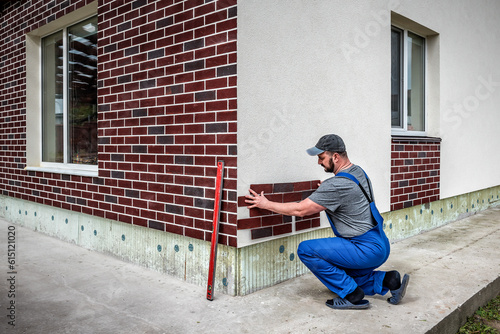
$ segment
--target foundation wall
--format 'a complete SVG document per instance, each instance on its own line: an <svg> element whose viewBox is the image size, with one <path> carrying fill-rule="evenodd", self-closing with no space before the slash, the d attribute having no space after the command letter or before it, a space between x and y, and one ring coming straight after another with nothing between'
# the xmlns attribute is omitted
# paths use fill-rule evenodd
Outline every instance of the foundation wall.
<svg viewBox="0 0 500 334"><path fill-rule="evenodd" d="M0 196L0 216L13 223L18 224L91 250L100 252L167 274L196 285L203 286L207 284L210 243L205 241L184 236L133 225L5 196ZM330 228L321 228L316 230L259 243L240 248L218 245L217 263L215 281L215 294L245 295L307 273L307 268L301 263L296 254L297 247L301 241L315 238L334 237ZM384 230L392 243L438 227L500 204L500 185L478 191L400 210L381 214L384 218Z"/></svg>

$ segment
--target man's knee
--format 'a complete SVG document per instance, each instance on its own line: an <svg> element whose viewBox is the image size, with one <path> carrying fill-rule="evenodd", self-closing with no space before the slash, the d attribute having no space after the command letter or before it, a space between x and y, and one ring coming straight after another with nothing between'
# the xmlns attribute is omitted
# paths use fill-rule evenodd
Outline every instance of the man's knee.
<svg viewBox="0 0 500 334"><path fill-rule="evenodd" d="M297 254L300 259L303 260L305 257L310 256L311 252L311 248L309 244L310 244L311 240L305 240L307 241L303 241L298 245Z"/></svg>

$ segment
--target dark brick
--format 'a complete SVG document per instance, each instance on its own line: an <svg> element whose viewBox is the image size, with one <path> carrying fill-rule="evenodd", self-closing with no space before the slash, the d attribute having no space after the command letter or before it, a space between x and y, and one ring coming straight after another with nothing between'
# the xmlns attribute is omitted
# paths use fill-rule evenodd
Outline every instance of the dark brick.
<svg viewBox="0 0 500 334"><path fill-rule="evenodd" d="M194 160L192 156L175 156L175 164L193 165L193 161Z"/></svg>
<svg viewBox="0 0 500 334"><path fill-rule="evenodd" d="M204 190L203 188L193 187L184 187L184 195L201 197L204 196Z"/></svg>
<svg viewBox="0 0 500 334"><path fill-rule="evenodd" d="M148 223L149 223L149 227L155 229L162 231L166 230L165 229L165 224L157 221L150 220Z"/></svg>
<svg viewBox="0 0 500 334"><path fill-rule="evenodd" d="M228 9L228 18L236 17L237 15L237 7L235 6Z"/></svg>
<svg viewBox="0 0 500 334"><path fill-rule="evenodd" d="M125 56L130 56L138 53L139 52L139 48L138 46L135 46L131 47L127 49L125 49Z"/></svg>
<svg viewBox="0 0 500 334"><path fill-rule="evenodd" d="M190 41L184 43L184 51L187 51L195 49L204 47L204 39L202 38L199 39Z"/></svg>
<svg viewBox="0 0 500 334"><path fill-rule="evenodd" d="M147 146L143 145L135 145L133 146L132 147L132 152L135 153L147 153Z"/></svg>
<svg viewBox="0 0 500 334"><path fill-rule="evenodd" d="M163 57L164 55L164 49L158 49L156 50L155 50L148 52L148 60L157 59L155 58Z"/></svg>
<svg viewBox="0 0 500 334"><path fill-rule="evenodd" d="M294 189L293 183L278 183L273 185L273 191L274 193L287 192L292 192Z"/></svg>
<svg viewBox="0 0 500 334"><path fill-rule="evenodd" d="M157 144L173 144L174 140L174 136L158 136L157 139Z"/></svg>
<svg viewBox="0 0 500 334"><path fill-rule="evenodd" d="M195 207L209 209L213 209L214 207L214 200L200 198L196 198L195 201Z"/></svg>
<svg viewBox="0 0 500 334"><path fill-rule="evenodd" d="M119 76L117 80L119 84L121 84L131 82L132 78L131 79L131 75L122 75L124 76Z"/></svg>
<svg viewBox="0 0 500 334"><path fill-rule="evenodd" d="M164 134L164 131L165 127L163 126L151 126L149 127L148 128L148 134Z"/></svg>
<svg viewBox="0 0 500 334"><path fill-rule="evenodd" d="M127 189L125 192L125 196L133 198L139 198L139 191L135 190Z"/></svg>
<svg viewBox="0 0 500 334"><path fill-rule="evenodd" d="M199 92L195 93L195 100L198 101L203 101L214 100L215 98L215 91L202 91L204 92Z"/></svg>
<svg viewBox="0 0 500 334"><path fill-rule="evenodd" d="M227 132L227 123L209 123L211 124L206 124L206 133L214 133Z"/></svg>
<svg viewBox="0 0 500 334"><path fill-rule="evenodd" d="M225 66L222 66L218 68L217 69L217 77L232 75L234 75L237 73L237 69L236 65L229 65Z"/></svg>
<svg viewBox="0 0 500 334"><path fill-rule="evenodd" d="M147 110L145 109L134 109L133 112L133 117L142 117L147 116Z"/></svg>
<svg viewBox="0 0 500 334"><path fill-rule="evenodd" d="M124 179L125 177L125 175L123 171L112 171L111 173L111 177L113 178Z"/></svg>
<svg viewBox="0 0 500 334"><path fill-rule="evenodd" d="M167 94L176 94L183 93L184 91L184 86L182 85L174 85L167 87Z"/></svg>
<svg viewBox="0 0 500 334"><path fill-rule="evenodd" d="M122 154L111 154L111 161L124 161L124 155Z"/></svg>
<svg viewBox="0 0 500 334"><path fill-rule="evenodd" d="M117 201L117 197L116 196L106 195L105 196L105 201L111 203L115 203L116 205Z"/></svg>
<svg viewBox="0 0 500 334"><path fill-rule="evenodd" d="M156 22L156 27L157 29L162 28L169 26L173 24L173 17L171 16L162 19Z"/></svg>
<svg viewBox="0 0 500 334"><path fill-rule="evenodd" d="M252 240L261 238L268 237L272 236L272 227L269 227L265 228L255 229L251 231Z"/></svg>
<svg viewBox="0 0 500 334"><path fill-rule="evenodd" d="M310 190L312 191L306 191L302 192L302 199L306 199L307 198L313 193L314 193L314 190Z"/></svg>
<svg viewBox="0 0 500 334"><path fill-rule="evenodd" d="M131 28L131 21L126 21L128 22L125 22L121 24L119 24L117 28L118 28L118 32L120 32Z"/></svg>
<svg viewBox="0 0 500 334"><path fill-rule="evenodd" d="M115 51L116 51L117 46L115 45L117 44L110 44L112 45L107 45L109 46L104 47L104 51L105 53L109 53Z"/></svg>
<svg viewBox="0 0 500 334"><path fill-rule="evenodd" d="M93 184L102 185L104 185L104 179L98 177L94 177L92 181Z"/></svg>
<svg viewBox="0 0 500 334"><path fill-rule="evenodd" d="M184 208L181 206L170 204L166 204L165 207L165 211L169 213L181 215L185 214L184 213Z"/></svg>
<svg viewBox="0 0 500 334"><path fill-rule="evenodd" d="M140 82L140 89L143 89L152 88L156 87L156 81L155 79L151 79L149 80L145 80Z"/></svg>
<svg viewBox="0 0 500 334"><path fill-rule="evenodd" d="M111 144L110 143L110 138L108 137L99 137L98 139L98 143L101 145Z"/></svg>
<svg viewBox="0 0 500 334"><path fill-rule="evenodd" d="M202 60L198 60L190 62L184 64L184 69L186 72L191 71L202 69L205 67L205 62L202 58Z"/></svg>
<svg viewBox="0 0 500 334"><path fill-rule="evenodd" d="M134 9L138 8L147 4L147 0L137 0L132 3L132 8Z"/></svg>

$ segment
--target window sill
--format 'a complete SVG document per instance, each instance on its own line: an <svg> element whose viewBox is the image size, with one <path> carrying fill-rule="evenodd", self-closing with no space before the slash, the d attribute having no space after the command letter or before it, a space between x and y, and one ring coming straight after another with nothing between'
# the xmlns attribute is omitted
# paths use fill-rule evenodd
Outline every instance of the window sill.
<svg viewBox="0 0 500 334"><path fill-rule="evenodd" d="M409 135L405 136L401 135L392 135L391 137L393 142L406 142L410 141L429 142L441 142L442 140L441 138L435 137L419 136Z"/></svg>
<svg viewBox="0 0 500 334"><path fill-rule="evenodd" d="M98 177L98 173L97 166L94 168L81 169L75 168L69 168L39 167L35 167L29 166L24 169L28 171L43 172L61 174L92 177Z"/></svg>

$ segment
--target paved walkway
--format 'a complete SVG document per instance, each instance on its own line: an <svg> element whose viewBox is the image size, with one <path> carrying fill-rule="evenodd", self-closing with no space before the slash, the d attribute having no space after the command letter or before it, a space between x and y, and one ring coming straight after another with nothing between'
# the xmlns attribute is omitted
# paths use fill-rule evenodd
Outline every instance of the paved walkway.
<svg viewBox="0 0 500 334"><path fill-rule="evenodd" d="M367 310L334 311L323 304L332 295L311 274L303 276L243 297L233 297L216 293L213 302L205 300L205 288L191 285L160 273L155 272L44 235L15 225L16 264L14 274L9 274L8 254L8 228L13 225L0 218L0 332L7 333L277 333L455 333L464 317L500 292L500 206L477 214L424 234L393 244L391 256L383 269L396 268L411 275L407 296L399 306L387 304L385 297L368 297L372 306ZM15 316L15 328L8 324L9 315ZM11 300L15 302L15 311L10 304Z"/></svg>

